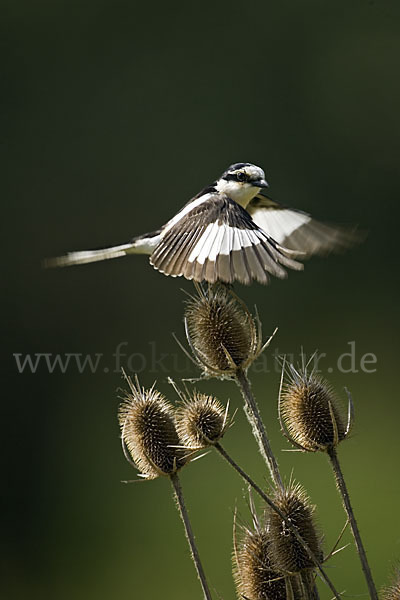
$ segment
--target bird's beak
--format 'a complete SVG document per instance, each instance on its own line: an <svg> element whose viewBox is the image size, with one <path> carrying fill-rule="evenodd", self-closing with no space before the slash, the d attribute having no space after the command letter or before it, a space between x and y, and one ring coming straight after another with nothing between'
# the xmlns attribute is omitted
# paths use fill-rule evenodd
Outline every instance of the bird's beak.
<svg viewBox="0 0 400 600"><path fill-rule="evenodd" d="M269 186L268 182L264 179L261 179L253 183L254 188L255 187L264 188L268 188Z"/></svg>

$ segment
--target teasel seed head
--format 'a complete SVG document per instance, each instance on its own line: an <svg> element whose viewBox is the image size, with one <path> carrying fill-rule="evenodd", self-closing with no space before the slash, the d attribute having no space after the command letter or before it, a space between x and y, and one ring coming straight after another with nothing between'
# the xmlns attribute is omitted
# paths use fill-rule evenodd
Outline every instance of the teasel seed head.
<svg viewBox="0 0 400 600"><path fill-rule="evenodd" d="M348 392L349 402L347 424L343 413L343 409L334 391L328 382L318 375L312 369L309 373L305 364L297 370L293 364L284 365L282 371L282 378L279 396L279 414L282 431L294 445L302 450L311 452L328 450L336 447L341 441L345 439L351 430L353 417L353 406L350 394Z"/></svg>
<svg viewBox="0 0 400 600"><path fill-rule="evenodd" d="M193 449L198 449L207 447L216 443L222 438L228 425L228 407L225 409L222 405L215 397L203 394L196 391L190 396L181 396L182 402L176 413L176 425L178 434L182 444L187 447Z"/></svg>
<svg viewBox="0 0 400 600"><path fill-rule="evenodd" d="M306 551L286 524L286 520L282 520L281 516L269 507L267 511L269 525L270 553L272 566L279 571L286 573L296 573L315 568L314 563ZM313 513L315 509L302 487L298 484L290 483L285 490L281 489L277 490L274 497L274 502L290 523L296 527L300 535L318 561L322 563L323 557L319 536L314 523Z"/></svg>
<svg viewBox="0 0 400 600"><path fill-rule="evenodd" d="M272 338L262 347L262 341L261 324L258 318L254 319L244 303L224 284L218 284L205 288L196 284L197 295L190 297L185 310L185 325L188 342L195 358L195 362L200 366L206 376L213 376L223 378L233 377L240 370L246 371L268 344Z"/></svg>
<svg viewBox="0 0 400 600"><path fill-rule="evenodd" d="M253 516L253 528L242 526L240 539L236 540L236 533L234 537L233 574L239 599L260 600L285 600L288 596L286 592L287 588L285 575L275 569L272 564L270 536L266 522L260 523L257 517Z"/></svg>
<svg viewBox="0 0 400 600"><path fill-rule="evenodd" d="M394 570L392 578L392 582L390 586L383 588L382 592L380 596L383 600L400 600L400 566L397 566Z"/></svg>
<svg viewBox="0 0 400 600"><path fill-rule="evenodd" d="M137 377L134 385L130 377L126 377L131 391L123 399L119 409L119 420L123 447L125 455L130 462L130 456L134 465L141 471L140 476L147 479L153 479L161 475L170 476L179 470L187 460L185 451L181 449L178 434L176 430L174 410L164 397L153 386L147 390L140 386Z"/></svg>

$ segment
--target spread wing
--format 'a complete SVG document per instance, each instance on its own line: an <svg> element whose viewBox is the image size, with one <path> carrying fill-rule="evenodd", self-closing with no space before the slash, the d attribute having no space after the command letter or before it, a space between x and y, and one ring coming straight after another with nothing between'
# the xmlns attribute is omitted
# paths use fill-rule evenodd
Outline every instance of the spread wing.
<svg viewBox="0 0 400 600"><path fill-rule="evenodd" d="M284 267L301 270L304 266L293 258L299 254L284 248L259 227L242 207L228 198L211 192L200 198L194 199L162 229L159 243L150 257L151 264L157 269L165 274L175 276L183 276L189 280L213 282L220 281L231 283L237 281L247 284L254 280L267 284L271 275L281 278L288 276Z"/></svg>
<svg viewBox="0 0 400 600"><path fill-rule="evenodd" d="M305 258L315 254L325 255L332 251L342 251L361 241L365 237L364 233L359 231L356 227L348 227L320 222L304 212L283 206L262 195L258 195L247 205L247 210L252 217L255 223L278 243L287 248L304 253Z"/></svg>

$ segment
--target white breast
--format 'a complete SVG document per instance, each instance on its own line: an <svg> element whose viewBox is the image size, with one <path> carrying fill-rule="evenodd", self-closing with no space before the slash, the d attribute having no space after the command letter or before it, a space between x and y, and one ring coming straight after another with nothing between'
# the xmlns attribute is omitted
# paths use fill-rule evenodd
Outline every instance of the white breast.
<svg viewBox="0 0 400 600"><path fill-rule="evenodd" d="M229 198L233 200L239 204L244 208L246 208L250 201L260 192L260 188L254 186L248 183L241 183L231 180L220 179L217 183L216 188L219 192L226 194Z"/></svg>

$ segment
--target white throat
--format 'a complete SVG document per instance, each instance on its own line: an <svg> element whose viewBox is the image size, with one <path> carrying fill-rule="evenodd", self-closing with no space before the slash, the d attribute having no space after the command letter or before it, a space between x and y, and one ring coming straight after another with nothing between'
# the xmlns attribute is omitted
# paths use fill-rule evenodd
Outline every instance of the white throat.
<svg viewBox="0 0 400 600"><path fill-rule="evenodd" d="M232 180L226 180L222 178L217 182L215 188L220 192L226 194L230 198L239 204L244 208L246 208L250 201L259 193L261 188L255 187L248 183L242 183Z"/></svg>

